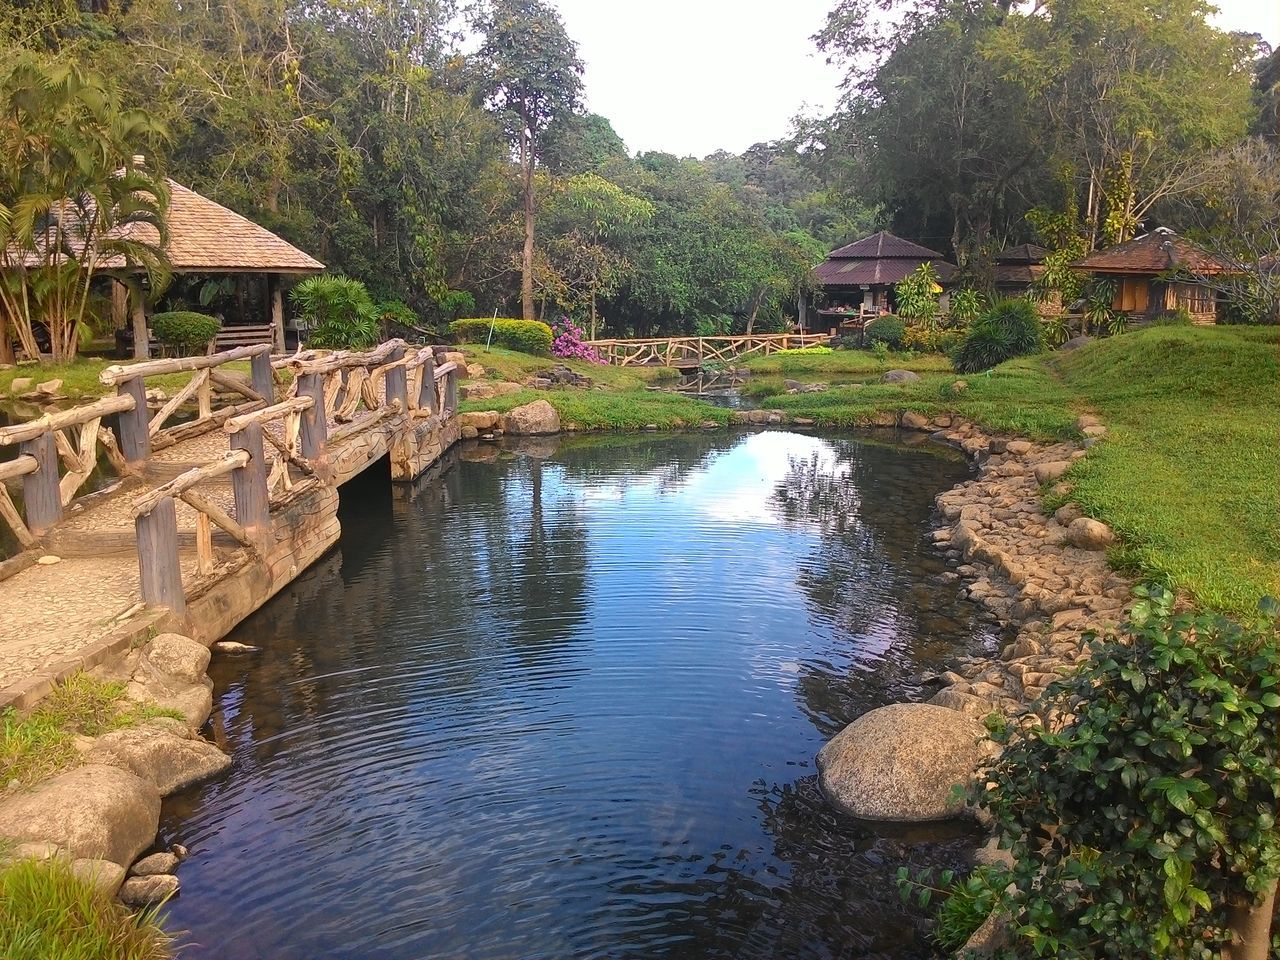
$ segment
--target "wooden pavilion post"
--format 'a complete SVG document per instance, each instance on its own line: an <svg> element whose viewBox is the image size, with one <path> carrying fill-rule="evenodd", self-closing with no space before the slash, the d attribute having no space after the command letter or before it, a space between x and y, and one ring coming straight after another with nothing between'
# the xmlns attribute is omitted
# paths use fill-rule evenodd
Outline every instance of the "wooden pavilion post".
<svg viewBox="0 0 1280 960"><path fill-rule="evenodd" d="M140 296L130 296L133 337L133 350L134 358L140 360L148 359L150 355L149 335L147 329L145 308Z"/></svg>
<svg viewBox="0 0 1280 960"><path fill-rule="evenodd" d="M128 302L128 289L126 285L117 279L112 279L110 283L111 287L111 306L112 326L114 330L123 329L127 324L129 315Z"/></svg>
<svg viewBox="0 0 1280 960"><path fill-rule="evenodd" d="M281 354L286 353L284 323L283 298L281 279L279 274L267 274L267 283L270 306L271 323L273 330L274 351Z"/></svg>

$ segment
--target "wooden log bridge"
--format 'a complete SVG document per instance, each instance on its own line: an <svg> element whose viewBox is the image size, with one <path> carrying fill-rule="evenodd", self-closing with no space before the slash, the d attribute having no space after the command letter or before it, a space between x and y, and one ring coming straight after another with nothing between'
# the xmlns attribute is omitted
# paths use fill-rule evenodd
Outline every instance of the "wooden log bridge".
<svg viewBox="0 0 1280 960"><path fill-rule="evenodd" d="M176 627L211 642L251 612L327 550L338 539L337 488L389 454L392 481L409 482L420 476L457 439L458 365L438 362L436 351L393 340L368 351L305 352L272 358L270 344L249 345L206 356L153 360L107 367L99 377L116 395L0 429L0 454L16 446L16 455L0 461L0 522L9 527L23 551L0 564L0 617L16 624L31 614L29 598L75 572L76 594L65 598L67 610L84 601L94 624L122 608L159 614ZM167 397L147 387L148 378L190 373L187 383ZM0 693L8 679L0 668Z"/></svg>
<svg viewBox="0 0 1280 960"><path fill-rule="evenodd" d="M595 348L602 359L611 364L621 366L661 366L689 369L710 365L729 365L752 356L765 356L778 351L825 345L831 337L825 333L756 334L736 336L690 337L640 339L609 339L589 341L587 345Z"/></svg>

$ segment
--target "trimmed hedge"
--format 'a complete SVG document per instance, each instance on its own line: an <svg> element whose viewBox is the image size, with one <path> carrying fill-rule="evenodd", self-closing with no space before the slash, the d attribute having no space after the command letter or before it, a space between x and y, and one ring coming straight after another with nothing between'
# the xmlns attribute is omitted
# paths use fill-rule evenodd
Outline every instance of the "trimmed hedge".
<svg viewBox="0 0 1280 960"><path fill-rule="evenodd" d="M216 318L193 311L173 311L154 314L151 318L151 326L158 339L181 355L204 352L222 326Z"/></svg>
<svg viewBox="0 0 1280 960"><path fill-rule="evenodd" d="M484 318L468 318L454 321L447 327L451 336L457 343L485 343L489 336L491 324L493 329L491 344L509 349L538 356L550 356L553 338L552 329L546 323L510 318L499 318L495 320Z"/></svg>
<svg viewBox="0 0 1280 960"><path fill-rule="evenodd" d="M905 327L902 321L896 317L889 315L877 317L865 325L864 332L865 340L869 345L878 342L883 342L891 349L897 350L901 348L905 332Z"/></svg>

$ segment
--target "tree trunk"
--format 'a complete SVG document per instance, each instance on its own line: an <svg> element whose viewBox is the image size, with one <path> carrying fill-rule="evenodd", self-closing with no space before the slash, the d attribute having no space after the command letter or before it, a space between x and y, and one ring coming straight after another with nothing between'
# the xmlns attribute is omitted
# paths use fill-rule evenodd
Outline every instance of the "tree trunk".
<svg viewBox="0 0 1280 960"><path fill-rule="evenodd" d="M753 301L752 308L749 315L745 330L745 335L751 335L754 327L763 293L756 295Z"/></svg>
<svg viewBox="0 0 1280 960"><path fill-rule="evenodd" d="M532 139L527 129L522 131L520 156L524 183L524 239L522 257L521 295L522 299L522 315L524 320L533 320L535 315L533 293L534 214L534 160Z"/></svg>
<svg viewBox="0 0 1280 960"><path fill-rule="evenodd" d="M150 352L149 337L147 332L145 311L140 297L133 299L132 307L133 350L135 359L145 360L149 358Z"/></svg>
<svg viewBox="0 0 1280 960"><path fill-rule="evenodd" d="M1274 880L1262 902L1257 905L1248 904L1228 907L1228 923L1233 935L1232 942L1222 950L1223 960L1266 960L1270 956L1271 928L1277 886Z"/></svg>
<svg viewBox="0 0 1280 960"><path fill-rule="evenodd" d="M15 357L11 338L13 334L10 330L10 325L7 315L7 311L0 307L0 363L11 364L15 363Z"/></svg>

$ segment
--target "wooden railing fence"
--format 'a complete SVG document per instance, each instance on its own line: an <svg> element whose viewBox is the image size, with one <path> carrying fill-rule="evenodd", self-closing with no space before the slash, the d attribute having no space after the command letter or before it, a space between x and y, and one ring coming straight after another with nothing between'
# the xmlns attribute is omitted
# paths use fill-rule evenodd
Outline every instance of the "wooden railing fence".
<svg viewBox="0 0 1280 960"><path fill-rule="evenodd" d="M595 348L601 358L614 365L694 366L709 363L729 364L753 355L765 356L778 351L825 344L831 337L825 333L771 334L713 337L692 337L629 339L610 339L590 341L586 344Z"/></svg>

